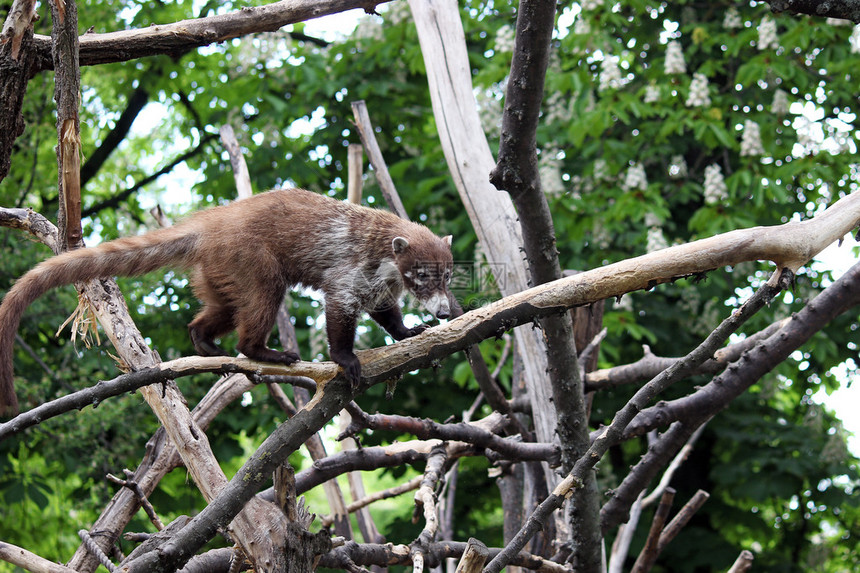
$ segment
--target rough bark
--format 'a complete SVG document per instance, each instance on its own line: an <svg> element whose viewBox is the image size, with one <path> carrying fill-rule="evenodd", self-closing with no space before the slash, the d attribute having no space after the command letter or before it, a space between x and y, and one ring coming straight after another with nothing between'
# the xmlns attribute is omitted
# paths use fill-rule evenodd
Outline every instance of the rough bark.
<svg viewBox="0 0 860 573"><path fill-rule="evenodd" d="M506 93L498 161L490 175L490 181L499 189L510 193L519 215L532 284L542 284L561 278L554 227L548 203L542 190L538 167L536 137L555 16L555 2L548 0L524 0L519 3L514 52ZM572 314L567 313L545 317L539 323L545 335L548 369L557 421L556 430L562 453L562 471L568 472L589 446L586 405L574 340ZM597 573L601 566L601 545L598 524L599 507L596 477L593 473L584 477L583 487L575 490L567 506L567 532L571 553L569 560L578 570Z"/></svg>
<svg viewBox="0 0 860 573"><path fill-rule="evenodd" d="M794 14L803 14L820 17L846 19L860 24L860 3L856 0L767 0L773 12L779 13L785 11Z"/></svg>
<svg viewBox="0 0 860 573"><path fill-rule="evenodd" d="M35 58L33 47L33 23L36 19L35 0L15 0L3 26L0 36L0 101L4 102L5 111L0 114L0 182L8 175L11 164L11 157L14 141L24 132L25 122L21 112L28 81L31 76Z"/></svg>
<svg viewBox="0 0 860 573"><path fill-rule="evenodd" d="M58 180L60 202L58 216L61 250L75 249L82 245L80 172L81 149L79 107L80 103L80 72L78 59L77 8L74 0L52 0L50 4L53 24L52 33L52 56L55 73L55 99L57 106L57 125L58 139L57 154L59 173Z"/></svg>
<svg viewBox="0 0 860 573"><path fill-rule="evenodd" d="M410 5L417 29L427 73L433 111L440 140L451 175L494 274L499 290L506 296L523 291L531 285L523 260L521 230L510 195L499 193L489 182L488 176L494 165L494 160L480 122L474 98L466 43L457 3L452 0L411 0ZM514 334L516 351L523 368L523 376L532 407L532 418L537 441L545 442L554 440L557 423L555 408L552 403L552 391L546 372L548 367L543 333L536 329L515 329ZM557 483L558 475L543 463L544 479L549 484ZM542 485L526 483L528 491L539 489ZM527 472L529 482L535 476Z"/></svg>
<svg viewBox="0 0 860 573"><path fill-rule="evenodd" d="M94 33L85 34L80 37L80 65L93 65L125 61L153 55L165 55L177 58L192 49L254 33L274 31L284 26L352 9L360 8L372 13L376 6L389 0L284 0L267 5L255 7L245 7L235 12L159 25L153 25L146 28L118 31L100 34ZM36 34L34 38L34 49L37 55L34 71L52 69L50 38Z"/></svg>

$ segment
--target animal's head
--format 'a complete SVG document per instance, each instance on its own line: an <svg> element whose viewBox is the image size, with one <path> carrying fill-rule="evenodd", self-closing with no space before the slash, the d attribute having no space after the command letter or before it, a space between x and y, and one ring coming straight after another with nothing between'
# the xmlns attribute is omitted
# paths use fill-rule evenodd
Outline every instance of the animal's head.
<svg viewBox="0 0 860 573"><path fill-rule="evenodd" d="M451 317L451 300L448 286L451 280L453 265L451 246L452 239L450 235L442 238L432 235L410 241L400 236L394 238L392 244L396 264L402 276L404 285L420 302L423 308L438 318L442 319Z"/></svg>

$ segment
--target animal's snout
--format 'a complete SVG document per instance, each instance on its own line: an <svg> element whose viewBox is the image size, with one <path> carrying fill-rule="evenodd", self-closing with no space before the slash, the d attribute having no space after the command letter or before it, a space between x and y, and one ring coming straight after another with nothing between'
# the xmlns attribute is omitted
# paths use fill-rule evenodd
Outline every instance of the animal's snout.
<svg viewBox="0 0 860 573"><path fill-rule="evenodd" d="M449 318L451 314L451 307L446 293L440 293L435 293L427 299L423 301L423 305L427 311L433 314L436 318L443 319Z"/></svg>

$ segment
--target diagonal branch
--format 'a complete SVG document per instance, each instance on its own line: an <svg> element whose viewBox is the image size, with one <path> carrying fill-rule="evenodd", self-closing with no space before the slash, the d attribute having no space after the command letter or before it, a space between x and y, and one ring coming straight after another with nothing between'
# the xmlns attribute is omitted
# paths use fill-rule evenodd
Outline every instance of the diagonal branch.
<svg viewBox="0 0 860 573"><path fill-rule="evenodd" d="M111 154L115 150L128 134L134 121L149 101L149 91L142 86L138 86L129 96L127 105L116 121L114 126L101 143L93 152L88 154L87 158L80 170L80 181L81 187L85 187L89 180L93 178Z"/></svg>
<svg viewBox="0 0 860 573"><path fill-rule="evenodd" d="M715 352L733 332L770 301L782 288L765 284L749 299L720 324L704 341L686 356L684 360L671 366L638 390L634 395L615 415L612 421L592 443L587 452L578 459L574 467L548 498L534 511L523 527L503 551L486 566L484 573L497 573L506 566L512 556L519 552L541 527L541 523L554 511L560 507L573 489L585 487L584 479L609 448L621 440L624 428L644 406L671 385L686 376ZM789 273L781 273L781 281L789 282L793 275Z"/></svg>
<svg viewBox="0 0 860 573"><path fill-rule="evenodd" d="M373 14L376 6L390 0L284 0L267 5L255 7L244 7L238 11L201 18L185 20L163 25L154 25L144 28L97 34L92 33L80 36L80 65L93 65L125 61L143 57L163 54L173 57L178 57L196 48L254 33L275 31L284 26L352 9L360 8ZM50 38L37 34L34 38L34 50L37 54L34 72L52 69Z"/></svg>
<svg viewBox="0 0 860 573"><path fill-rule="evenodd" d="M825 18L836 18L850 20L856 23L860 23L860 6L855 0L830 0L826 1L816 0L766 0L770 5L772 11L778 13L786 11L792 14L805 14Z"/></svg>
<svg viewBox="0 0 860 573"><path fill-rule="evenodd" d="M28 81L31 76L35 60L35 53L33 49L33 23L36 18L36 0L15 0L4 23L0 37L0 68L3 72L0 76L0 101L4 102L3 109L0 113L0 182L8 175L11 165L11 157L14 141L24 132L25 122L21 112ZM48 38L48 59L50 59L50 38Z"/></svg>

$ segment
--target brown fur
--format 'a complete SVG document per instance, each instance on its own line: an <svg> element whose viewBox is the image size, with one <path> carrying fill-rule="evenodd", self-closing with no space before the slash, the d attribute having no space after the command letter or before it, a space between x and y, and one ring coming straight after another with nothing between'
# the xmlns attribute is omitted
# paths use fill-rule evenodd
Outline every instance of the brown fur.
<svg viewBox="0 0 860 573"><path fill-rule="evenodd" d="M197 352L206 355L223 353L213 340L235 329L239 335L238 349L252 359L289 363L299 358L293 353L275 351L265 346L286 289L299 285L320 289L325 294L327 327L332 360L342 365L350 382L356 385L361 369L353 350L356 321L364 309L397 340L423 332L424 325L411 329L404 327L397 302L404 285L424 301L435 292L446 298L452 262L449 236L442 240L425 227L400 219L389 212L346 204L302 189L272 191L230 204L201 211L172 227L65 253L42 262L18 280L0 304L0 413L17 413L18 405L13 386L12 345L22 314L29 304L51 288L86 280L116 276L135 276L165 267L192 270L192 288L204 306L188 328ZM403 237L409 245L397 253L392 245L395 237ZM411 271L419 267L434 270L420 272L426 280L414 283ZM445 319L449 313L447 305L436 315Z"/></svg>

